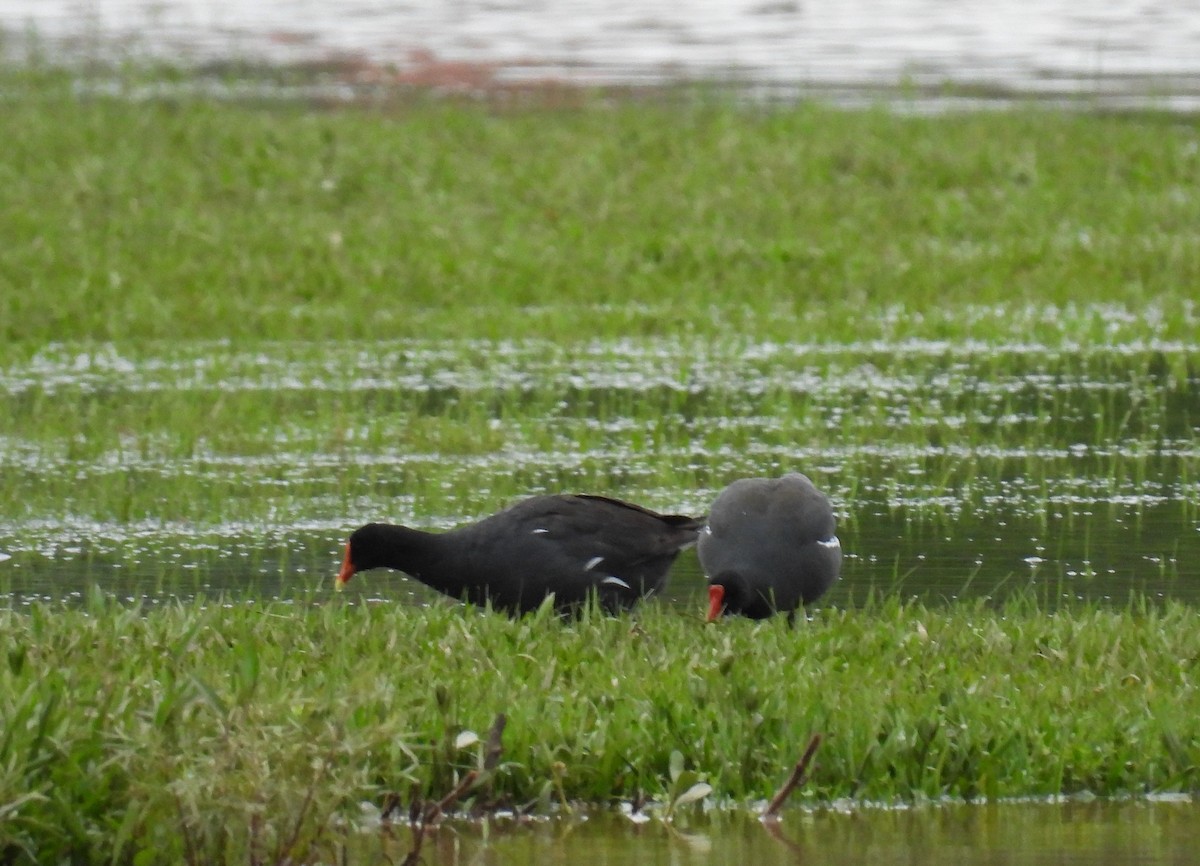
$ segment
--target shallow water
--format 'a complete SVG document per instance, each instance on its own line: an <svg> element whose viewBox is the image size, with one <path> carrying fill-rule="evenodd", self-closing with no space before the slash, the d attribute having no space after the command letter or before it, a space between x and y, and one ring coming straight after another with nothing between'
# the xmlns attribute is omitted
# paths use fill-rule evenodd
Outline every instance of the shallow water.
<svg viewBox="0 0 1200 866"><path fill-rule="evenodd" d="M1124 604L1132 593L1200 602L1200 444L1192 419L1200 416L1197 349L1164 340L1102 348L1025 341L991 345L908 341L840 345L700 344L649 339L563 348L544 343L419 343L326 347L269 344L247 354L214 343L173 347L137 357L53 347L0 371L0 408L14 423L0 438L0 463L11 508L0 519L0 590L19 602L80 596L92 581L118 595L151 603L198 594L290 598L297 589L327 592L346 534L358 524L379 518L438 530L479 518L526 494L599 490L666 511L703 513L722 486L737 477L803 470L828 492L837 510L845 559L842 579L823 603L844 606L883 592L935 602L1023 592L1050 606L1079 598ZM413 582L380 571L358 577L350 587L367 599L427 601L432 595ZM686 608L698 605L704 584L693 552L680 558L662 602ZM246 421L206 436L193 428L222 413Z"/></svg>
<svg viewBox="0 0 1200 866"><path fill-rule="evenodd" d="M584 866L637 863L647 866L709 863L824 866L855 864L949 866L1170 866L1194 862L1197 823L1200 813L1195 803L1185 799L1173 802L1010 803L987 805L955 805L906 809L786 810L778 824L764 824L749 815L711 813L704 816L685 816L670 828L656 821L638 825L623 817L609 815L556 819L523 826L511 821L492 821L486 826L448 824L422 848L427 862L440 865L526 863ZM409 846L407 830L399 830L391 848L402 856Z"/></svg>
<svg viewBox="0 0 1200 866"><path fill-rule="evenodd" d="M840 607L865 601L870 594L896 594L933 604L980 597L999 599L1026 593L1048 608L1082 599L1122 605L1135 595L1200 603L1200 534L1191 505L1174 503L1154 508L1107 506L1081 515L1057 517L1047 523L1014 516L955 520L926 519L867 505L844 520L839 532L845 555L841 579L820 604ZM121 597L150 604L197 595L288 599L300 591L328 592L351 526L312 528L263 527L254 532L245 526L209 527L197 535L177 534L171 527L63 526L48 518L37 525L0 526L0 545L14 558L0 564L0 593L21 604L82 596L91 582ZM369 600L420 603L440 602L442 597L398 573L378 571L359 575L346 592ZM705 581L694 552L683 553L659 602L685 609L701 609ZM35 533L41 537L38 551L18 549Z"/></svg>
<svg viewBox="0 0 1200 866"><path fill-rule="evenodd" d="M527 82L608 83L658 83L683 79L728 80L765 90L840 93L844 99L865 87L938 87L947 81L1030 94L1098 94L1112 101L1200 104L1200 4L1194 0L1037 3L1003 0L969 7L932 0L862 0L824 3L760 0L711 0L687 5L657 0L575 0L571 2L468 0L444 3L347 0L333 4L302 0L266 0L252 4L227 0L0 0L0 30L9 37L0 43L9 57L48 52L76 60L131 55L198 63L240 59L258 62L326 64L345 70L344 82L417 84L457 90L479 90Z"/></svg>

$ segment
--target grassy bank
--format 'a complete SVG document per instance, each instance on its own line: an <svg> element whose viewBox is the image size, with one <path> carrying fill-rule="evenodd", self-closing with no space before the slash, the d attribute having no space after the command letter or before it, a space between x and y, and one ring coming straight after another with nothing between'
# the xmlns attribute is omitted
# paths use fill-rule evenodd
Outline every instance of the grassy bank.
<svg viewBox="0 0 1200 866"><path fill-rule="evenodd" d="M414 98L318 109L295 102L249 105L193 97L141 99L88 95L55 76L0 73L0 183L0 353L26 352L51 340L277 339L480 336L577 338L626 334L750 332L763 339L858 337L872 311L899 304L932 317L923 330L955 337L973 334L961 321L946 328L942 313L961 304L1111 302L1132 309L1163 303L1167 321L1200 282L1200 199L1200 133L1193 117L1153 114L1088 115L1030 109L923 117L805 105L761 109L701 98L637 104L596 100L571 109L466 105Z"/></svg>
<svg viewBox="0 0 1200 866"><path fill-rule="evenodd" d="M603 803L647 796L664 803L680 791L671 763L711 785L714 799L744 801L771 796L814 732L826 736L812 780L798 797L813 805L847 797L892 800L1195 790L1200 750L1200 696L1193 670L1200 648L1195 611L1179 606L1078 610L1051 615L1018 601L997 612L969 603L941 610L884 602L856 610L828 611L790 631L784 622L727 622L713 627L649 604L635 619L591 616L565 624L542 614L515 621L443 605L425 609L317 604L181 606L142 614L94 598L81 610L38 608L28 615L0 614L6 661L0 668L0 706L5 722L0 751L0 802L6 804L0 848L39 853L42 862L80 855L116 860L145 847L176 862L190 844L206 862L245 861L247 850L295 841L294 856L340 844L337 816L355 818L360 804L440 796L485 760L487 733L498 713L506 714L501 759L466 796L464 805L506 804L544 809L561 798Z"/></svg>

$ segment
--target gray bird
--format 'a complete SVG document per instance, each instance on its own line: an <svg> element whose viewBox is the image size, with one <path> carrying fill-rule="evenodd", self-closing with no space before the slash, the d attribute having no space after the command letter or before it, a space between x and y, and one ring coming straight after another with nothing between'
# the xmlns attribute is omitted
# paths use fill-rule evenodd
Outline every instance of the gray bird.
<svg viewBox="0 0 1200 866"><path fill-rule="evenodd" d="M833 512L828 500L804 474L791 473L779 478L747 478L733 482L717 496L698 541L698 556L709 582L708 622L724 614L737 614L760 620L778 612L787 612L790 620L799 606L812 602L824 594L839 576L842 556Z"/></svg>

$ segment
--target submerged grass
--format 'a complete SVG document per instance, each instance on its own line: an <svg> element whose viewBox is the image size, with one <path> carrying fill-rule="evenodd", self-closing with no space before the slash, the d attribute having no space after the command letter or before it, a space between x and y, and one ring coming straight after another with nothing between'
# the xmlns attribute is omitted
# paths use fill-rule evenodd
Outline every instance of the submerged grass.
<svg viewBox="0 0 1200 866"><path fill-rule="evenodd" d="M791 630L784 621L710 625L651 604L634 617L557 620L546 610L516 621L447 604L423 608L312 603L178 605L143 613L92 595L82 608L38 607L27 613L0 612L5 658L0 670L2 848L9 862L129 862L134 852L148 851L154 861L253 862L253 852L283 851L295 861L331 860L366 801L377 805L440 797L469 771L484 769L487 731L498 713L506 715L501 761L468 792L464 807L548 808L553 801L670 800L681 772L711 785L716 801L763 801L778 787L814 732L825 736L812 777L800 797L814 805L850 797L882 801L1195 791L1200 763L1200 690L1195 674L1200 642L1194 608L1138 602L1119 609L1085 606L1051 615L1024 598L996 610L969 603L936 610L889 600L821 614Z"/></svg>
<svg viewBox="0 0 1200 866"><path fill-rule="evenodd" d="M986 511L996 503L1022 504L1025 513L1045 513L1055 499L1160 496L1189 500L1194 483L1185 465L1196 453L1194 364L1200 364L1200 343L1084 355L1059 347L1026 348L1020 355L893 345L892 351L860 346L805 348L741 341L643 340L565 348L539 340L489 345L459 342L390 342L337 350L272 344L234 354L207 344L189 344L149 356L51 349L0 373L0 465L9 470L4 495L13 517L67 512L76 519L218 523L347 518L346 505L362 496L361 513L403 505L403 513L457 522L538 490L591 489L655 496L658 507L704 510L708 492L732 477L796 465L814 473L851 510L860 501L935 505L950 492L956 505Z"/></svg>

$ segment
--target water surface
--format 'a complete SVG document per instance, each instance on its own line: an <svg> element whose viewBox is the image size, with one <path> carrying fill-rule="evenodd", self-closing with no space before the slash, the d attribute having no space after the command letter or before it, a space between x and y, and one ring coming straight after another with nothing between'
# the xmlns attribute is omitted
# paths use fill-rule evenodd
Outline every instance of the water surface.
<svg viewBox="0 0 1200 866"><path fill-rule="evenodd" d="M246 353L215 344L179 346L136 356L53 347L0 371L0 407L12 421L0 438L0 464L13 508L0 519L0 587L15 599L76 597L93 581L119 595L155 601L198 593L272 598L328 587L350 529L380 519L439 530L482 517L523 496L545 492L604 492L666 511L702 514L725 483L740 477L804 471L831 495L845 556L843 578L823 603L853 605L872 593L895 593L935 602L1025 592L1050 605L1081 598L1123 604L1133 595L1200 600L1200 451L1194 419L1200 417L1197 348L1165 340L1090 347L1027 342L990 345L913 341L837 345L732 343L720 346L649 338L566 348L545 343L391 343L321 348L279 343ZM359 577L350 587L373 598L426 602L431 596L413 582L381 571ZM662 602L689 608L698 604L704 581L691 552L681 557Z"/></svg>
<svg viewBox="0 0 1200 866"><path fill-rule="evenodd" d="M855 0L851 2L797 2L793 0L715 0L686 4L654 0L543 0L427 2L276 0L248 3L231 0L0 0L0 28L9 57L49 51L73 60L137 56L198 64L244 59L258 62L320 64L344 70L343 83L398 83L477 91L524 82L647 84L691 79L736 81L753 88L791 92L852 93L900 84L935 88L947 82L980 86L984 90L1067 96L1092 93L1112 103L1154 101L1195 108L1200 92L1200 1L1184 0L1089 2L999 0L966 5L925 0Z"/></svg>
<svg viewBox="0 0 1200 866"><path fill-rule="evenodd" d="M882 866L1072 866L1172 866L1193 863L1198 811L1196 804L1186 798L1165 802L1017 803L923 807L907 809L788 809L773 826L739 813L684 817L669 828L658 821L637 825L622 817L608 815L555 819L524 825L510 821L489 822L486 834L480 825L447 825L422 848L428 862L440 865L525 863L603 866L635 862L646 866L712 863L823 866L866 863ZM407 829L396 832L395 851L407 853Z"/></svg>

